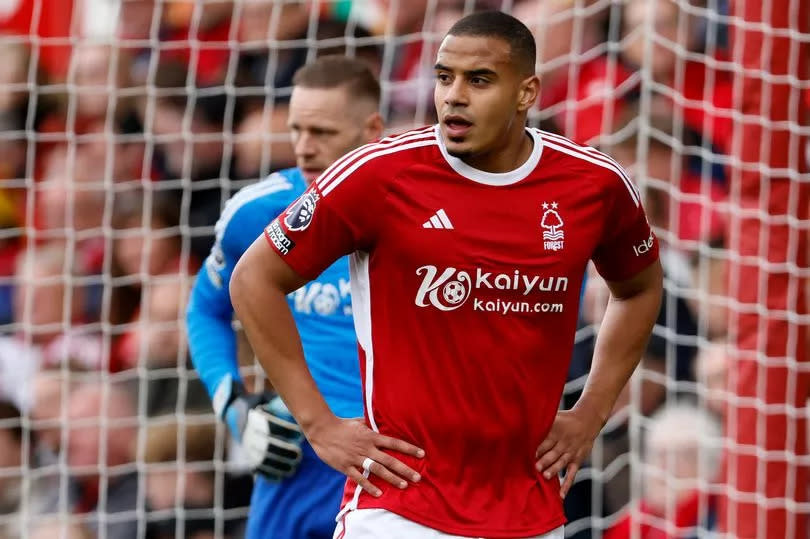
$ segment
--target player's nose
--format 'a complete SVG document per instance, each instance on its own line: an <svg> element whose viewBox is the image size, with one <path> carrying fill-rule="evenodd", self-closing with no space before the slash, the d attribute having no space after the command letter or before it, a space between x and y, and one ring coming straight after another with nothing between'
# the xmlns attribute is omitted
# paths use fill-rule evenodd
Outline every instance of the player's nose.
<svg viewBox="0 0 810 539"><path fill-rule="evenodd" d="M469 101L468 96L464 82L461 77L457 77L447 89L446 91L444 100L445 104L452 106L462 106L467 105Z"/></svg>
<svg viewBox="0 0 810 539"><path fill-rule="evenodd" d="M305 133L302 133L295 142L294 149L295 156L299 159L311 159L316 155L317 149L312 137Z"/></svg>

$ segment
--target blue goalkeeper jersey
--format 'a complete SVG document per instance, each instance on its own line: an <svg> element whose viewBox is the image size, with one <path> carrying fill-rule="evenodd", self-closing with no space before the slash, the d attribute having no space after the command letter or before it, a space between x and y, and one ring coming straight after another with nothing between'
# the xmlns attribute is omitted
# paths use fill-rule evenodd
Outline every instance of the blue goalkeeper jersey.
<svg viewBox="0 0 810 539"><path fill-rule="evenodd" d="M264 228L306 189L306 183L298 168L278 171L262 181L242 189L228 201L215 228L215 243L197 277L187 310L187 328L192 361L212 398L218 386L227 375L239 381L235 334L232 328L233 309L229 293L229 283L233 269L241 256L256 238L262 235ZM302 342L309 370L332 411L340 417L360 417L363 413L362 398L356 340L351 308L348 259L344 256L328 268L315 280L289 295L288 299Z"/></svg>

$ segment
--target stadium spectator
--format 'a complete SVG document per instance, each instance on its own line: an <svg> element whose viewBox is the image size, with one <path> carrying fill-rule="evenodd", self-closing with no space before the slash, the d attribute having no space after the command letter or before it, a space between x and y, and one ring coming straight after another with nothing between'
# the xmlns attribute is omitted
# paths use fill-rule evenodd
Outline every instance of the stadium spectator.
<svg viewBox="0 0 810 539"><path fill-rule="evenodd" d="M180 337L185 334L182 317L188 295L190 277L177 274L157 277L144 286L146 311L141 317L142 321L138 325L138 355L144 359L148 367L170 367L183 363L187 354L186 341Z"/></svg>
<svg viewBox="0 0 810 539"><path fill-rule="evenodd" d="M568 77L568 70L574 68L577 58L587 55L605 42L605 23L612 8L609 3L600 8L595 0L586 0L576 3L569 0L517 0L511 14L523 21L532 31L538 44L537 70L543 81L544 88L552 88Z"/></svg>
<svg viewBox="0 0 810 539"><path fill-rule="evenodd" d="M186 177L195 182L220 177L223 151L222 144L223 130L230 127L231 118L226 118L227 99L222 90L214 88L195 87L194 99L190 101L187 87L187 66L181 63L165 62L160 64L156 74L155 86L161 91L153 102L142 100L140 113L143 124L150 125L163 160L165 179L175 180ZM184 127L184 120L188 118L188 128Z"/></svg>
<svg viewBox="0 0 810 539"><path fill-rule="evenodd" d="M433 30L425 27L428 0L403 1L395 0L373 0L377 10L370 10L365 14L370 20L364 22L374 35L384 37L386 50L385 57L390 59L388 64L384 65L380 75L382 79L390 81L390 87L383 102L382 114L393 129L401 130L412 127L434 116L430 106L430 90L432 86L433 76L424 66L425 60L435 58L435 42L427 40L422 30ZM417 109L421 109L424 118L414 118ZM444 6L451 10L458 6Z"/></svg>
<svg viewBox="0 0 810 539"><path fill-rule="evenodd" d="M29 248L22 252L17 263L17 285L14 291L14 308L15 334L0 337L0 397L13 401L23 412L31 408L34 375L40 368L65 364L76 364L88 369L100 369L105 365L101 338L96 329L83 323L86 303L86 289L77 283L81 274L75 270L64 245L58 243Z"/></svg>
<svg viewBox="0 0 810 539"><path fill-rule="evenodd" d="M190 275L170 274L155 278L144 286L144 303L146 309L136 322L134 339L136 349L133 353L139 366L145 367L148 380L144 386L147 416L193 411L207 411L211 408L208 394L190 364L186 342L183 315L189 291Z"/></svg>
<svg viewBox="0 0 810 539"><path fill-rule="evenodd" d="M19 229L25 225L26 191L22 186L26 174L28 151L25 132L25 117L14 112L0 112L0 131L3 135L0 139L0 325L12 323L12 304L11 297L13 289L10 278L14 275L15 260L23 243L20 233L15 233L13 229Z"/></svg>
<svg viewBox="0 0 810 539"><path fill-rule="evenodd" d="M213 227L223 204L220 179L234 177L232 159L225 159L223 133L232 129L241 119L238 103L227 97L222 88L196 86L191 99L187 87L188 67L180 63L167 61L160 64L156 72L155 85L159 90L157 98L142 98L139 103L140 121L155 134L156 149L154 166L164 183L160 188L175 194L177 207L183 204L183 198L189 198L188 223L194 233L191 242L192 251L201 259L207 254L213 239ZM187 181L191 182L190 186L183 188Z"/></svg>
<svg viewBox="0 0 810 539"><path fill-rule="evenodd" d="M651 88L652 106L670 106L677 101L676 110L683 115L684 125L705 139L706 146L727 154L730 150L732 81L731 73L685 58L675 51L680 47L693 52L705 48L705 24L693 11L682 8L682 3L672 1L652 2L645 0L631 0L622 5L622 48L619 54L609 53L588 61L579 66L576 77L561 78L542 95L540 105L544 109L559 105L562 111L555 116L555 123L563 133L581 143L587 143L599 135L614 132L616 119L627 105L640 99L642 78L638 66L648 66L651 77L658 86ZM654 42L650 62L646 61L645 51L648 39ZM721 55L717 43L712 43L710 52ZM707 97L713 106L711 110L703 105ZM685 106L681 100L673 99L671 93L684 98ZM690 4L699 5L703 0L688 0ZM647 24L648 14L652 19L652 25ZM672 90L663 92L661 86ZM648 28L655 34L647 35Z"/></svg>
<svg viewBox="0 0 810 539"><path fill-rule="evenodd" d="M691 261L692 282L695 289L686 295L686 300L699 318L708 338L713 340L722 339L729 334L730 308L728 297L729 283L729 263L722 239L715 239L702 245L704 249L693 254Z"/></svg>
<svg viewBox="0 0 810 539"><path fill-rule="evenodd" d="M0 111L0 130L4 135L0 140L0 180L22 179L26 174L27 143L25 135L26 111L20 110ZM4 187L0 192L3 196L0 200L0 226L7 226L11 223L17 224L22 221L23 216L17 207L8 207L11 201L20 199L20 188L16 192L11 189ZM17 194L17 199L11 198L11 194Z"/></svg>
<svg viewBox="0 0 810 539"><path fill-rule="evenodd" d="M710 412L720 421L724 419L726 411L726 403L731 393L728 385L729 379L729 370L728 343L723 341L712 341L707 346L700 349L695 361L695 378L700 385L706 408Z"/></svg>
<svg viewBox="0 0 810 539"><path fill-rule="evenodd" d="M28 539L93 539L94 535L89 529L80 522L76 522L68 517L62 517L57 516L46 518L38 521L32 525L28 535Z"/></svg>
<svg viewBox="0 0 810 539"><path fill-rule="evenodd" d="M188 269L194 270L196 263L192 259L182 260L182 240L179 229L180 211L175 198L170 194L158 191L145 192L141 191L131 193L118 199L114 208L112 225L116 233L113 259L121 276L137 276L137 285L147 281L150 277L178 273Z"/></svg>
<svg viewBox="0 0 810 539"><path fill-rule="evenodd" d="M23 436L22 419L19 409L11 402L0 399L0 537L4 537L2 522L4 517L15 512L18 508L20 500L23 474Z"/></svg>
<svg viewBox="0 0 810 539"><path fill-rule="evenodd" d="M71 236L73 231L79 232L75 238L81 245L78 251L87 251L87 265L100 265L98 260L104 256L98 252L104 247L98 245L103 233L102 227L105 209L105 196L103 180L103 170L99 170L98 163L85 147L73 148L67 145L60 145L55 147L45 156L43 176L36 186L36 200L39 224L44 238L64 240Z"/></svg>
<svg viewBox="0 0 810 539"><path fill-rule="evenodd" d="M153 514L149 519L148 536L154 539L174 539L178 524L183 526L184 536L193 539L213 539L216 528L216 521L212 514L215 503L216 481L213 463L215 457L216 425L212 423L199 423L199 419L189 417L186 424L174 423L164 423L149 427L146 434L147 439L144 460L150 467L146 477L146 497L147 507ZM236 537L234 530L243 524L239 519L226 523L226 537ZM231 500L225 499L226 507L232 507ZM180 517L178 509L182 509L184 517Z"/></svg>
<svg viewBox="0 0 810 539"><path fill-rule="evenodd" d="M41 464L39 456L40 439L38 433L30 429L27 437L20 411L10 402L0 400L0 538L22 537L24 530L31 530L30 522L36 522L45 511L52 510L55 506L55 495L59 490L58 478L49 470L44 471L39 468ZM20 511L24 493L28 521L23 522ZM24 490L24 478L28 484Z"/></svg>
<svg viewBox="0 0 810 539"><path fill-rule="evenodd" d="M30 54L28 49L21 42L11 43L4 41L0 47L0 113L11 113L20 115L24 118L27 112L28 98L28 90L25 85L28 80Z"/></svg>
<svg viewBox="0 0 810 539"><path fill-rule="evenodd" d="M67 253L70 252L77 277L81 276L83 280L82 295L84 302L83 318L87 322L98 321L102 310L101 299L105 257L108 241L105 235L104 225L107 211L104 177L104 167L98 164L104 161L104 148L100 155L93 150L99 145L81 144L59 144L52 147L43 158L42 178L36 183L33 191L35 212L33 225L38 228L38 237L48 239Z"/></svg>
<svg viewBox="0 0 810 539"><path fill-rule="evenodd" d="M165 59L194 68L193 75L197 84L203 87L217 85L225 78L231 54L228 48L222 47L221 43L231 39L232 13L236 4L231 1L218 1L216 2L180 2L162 3L162 11L160 40L168 45L161 53L161 62Z"/></svg>
<svg viewBox="0 0 810 539"><path fill-rule="evenodd" d="M0 48L5 50L8 46L27 41L33 32L42 40L37 43L36 69L46 74L49 79L63 81L67 70L71 47L68 41L71 36L71 29L76 27L71 16L74 3L72 0L50 0L46 3L35 0L19 0L4 6L0 14L0 34L12 37L2 43Z"/></svg>
<svg viewBox="0 0 810 539"><path fill-rule="evenodd" d="M104 525L107 538L114 539L128 539L137 536L138 525L136 512L138 497L138 479L137 472L126 466L134 461L137 436L137 408L135 391L121 383L90 382L79 386L71 393L68 408L69 431L66 452L72 487L70 491L74 495L70 501L73 513L87 517L88 526L97 534Z"/></svg>
<svg viewBox="0 0 810 539"><path fill-rule="evenodd" d="M119 169L122 165L114 163L115 153L106 155L111 136L139 130L130 126L139 124L134 106L135 89L131 81L128 67L131 60L127 53L106 42L79 41L73 48L70 57L67 90L61 93L54 92L44 96L45 106L41 105L39 96L36 102L38 107L36 121L38 131L44 135L37 143L37 154L36 170L37 178L41 177L46 166L41 156L47 156L55 146L65 145L70 153L87 153L80 148L96 146L93 155L94 161L92 169L93 180L102 182L108 170L107 162L111 162L114 178L120 174ZM121 144L117 136L112 139L113 147Z"/></svg>
<svg viewBox="0 0 810 539"><path fill-rule="evenodd" d="M288 128L286 122L289 107L284 103L276 104L271 107L265 106L261 103L257 103L246 111L243 119L235 129L234 137L235 179L258 179L267 175L273 169L294 162L294 155L289 140Z"/></svg>
<svg viewBox="0 0 810 539"><path fill-rule="evenodd" d="M132 41L144 41L150 38L153 25L153 18L155 14L155 0L128 0L122 3L119 21L118 34L123 40ZM161 13L160 8L157 12L159 18Z"/></svg>
<svg viewBox="0 0 810 539"><path fill-rule="evenodd" d="M70 369L50 368L40 370L34 377L32 396L32 405L29 415L32 422L32 429L36 433L38 444L38 449L54 456L58 455L61 445L63 428L67 414L67 410L65 405L68 401L72 388L76 385Z"/></svg>
<svg viewBox="0 0 810 539"><path fill-rule="evenodd" d="M74 365L40 370L35 377L33 387L33 406L28 415L31 422L31 453L28 470L29 485L27 504L28 520L25 524L42 522L43 518L52 519L68 509L68 498L63 499L64 504L60 505L60 496L65 485L70 485L69 476L60 460L60 455L65 455L63 443L69 435L69 400L73 390L78 386L83 377L97 378L98 372L83 369Z"/></svg>
<svg viewBox="0 0 810 539"><path fill-rule="evenodd" d="M644 539L665 539L669 537L692 537L699 536L698 528L711 530L716 519L715 499L703 485L716 483L720 469L721 446L720 442L721 430L716 418L687 403L666 406L651 418L643 449L643 495L637 520L631 515L626 515L604 534L605 539L629 539L633 537ZM704 507L708 507L708 513L701 513ZM640 530L639 536L634 534L636 528Z"/></svg>
<svg viewBox="0 0 810 539"><path fill-rule="evenodd" d="M699 243L712 241L722 237L725 232L727 217L719 205L727 200L727 191L724 183L713 176L711 165L694 156L686 157L687 150L675 148L691 145L695 142L688 131L682 134L675 132L675 111L670 105L662 103L654 110L647 113L644 121L650 129L650 136L644 137L646 152L644 156L639 155L641 111L637 103L626 105L616 119L617 133L603 138L616 160L632 173L639 183L645 186L645 198L650 209L651 224L670 233L662 238L673 247L685 252L692 252Z"/></svg>
<svg viewBox="0 0 810 539"><path fill-rule="evenodd" d="M112 224L116 236L113 253L113 275L115 279L112 292L115 311L111 315L111 321L120 327L122 333L115 339L113 354L114 363L122 368L134 368L138 362L138 338L135 328L142 303L142 288L155 277L189 274L197 269L198 263L193 255L183 255L179 225L180 209L173 194L165 192L142 192L138 191L119 197L114 208Z"/></svg>
<svg viewBox="0 0 810 539"><path fill-rule="evenodd" d="M73 48L71 60L73 91L68 96L68 100L75 100L76 126L86 126L95 121L104 121L108 118L117 119L134 114L129 75L127 68L129 61L125 51L115 48L110 43L91 43L81 42ZM83 128L74 127L75 131L82 132Z"/></svg>
<svg viewBox="0 0 810 539"><path fill-rule="evenodd" d="M22 252L18 260L17 273L21 278L14 295L15 322L20 323L18 339L21 343L30 343L41 350L43 366L51 366L74 362L87 368L97 369L103 366L101 342L96 329L83 323L86 312L86 290L81 283L82 273L64 243L54 243L28 249Z"/></svg>
<svg viewBox="0 0 810 539"><path fill-rule="evenodd" d="M153 37L153 25L155 38L160 39L160 23L163 5L152 0L128 0L121 3L119 21L117 32L118 39L116 44L125 52L129 59L126 66L130 80L136 85L144 85L148 84L150 62L154 51L155 42L149 40ZM154 25L152 19L157 19Z"/></svg>

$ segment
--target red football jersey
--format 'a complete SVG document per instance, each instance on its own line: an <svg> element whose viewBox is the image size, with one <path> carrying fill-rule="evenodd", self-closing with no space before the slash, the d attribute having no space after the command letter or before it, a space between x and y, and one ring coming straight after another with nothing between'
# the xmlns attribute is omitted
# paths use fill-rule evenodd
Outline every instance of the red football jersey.
<svg viewBox="0 0 810 539"><path fill-rule="evenodd" d="M637 190L616 162L593 149L575 145L566 138L527 128L535 147L526 163L512 172L498 174L479 171L446 153L437 127L426 127L359 148L334 164L264 232L268 241L298 274L313 279L339 256L350 253L353 310L359 345L367 424L375 430L425 448L424 460L395 455L422 474L422 481L401 491L372 476L384 494L376 499L348 481L344 503L350 508L383 508L448 534L494 537L523 537L544 533L565 523L557 479L545 480L535 469L535 451L548 432L558 409L573 346L582 278L591 258L607 280L626 280L657 260L657 243L647 223Z"/></svg>

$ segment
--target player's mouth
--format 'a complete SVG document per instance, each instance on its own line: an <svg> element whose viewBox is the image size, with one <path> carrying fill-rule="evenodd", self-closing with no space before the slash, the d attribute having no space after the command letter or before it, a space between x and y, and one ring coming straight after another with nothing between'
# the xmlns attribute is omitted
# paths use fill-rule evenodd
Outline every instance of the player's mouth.
<svg viewBox="0 0 810 539"><path fill-rule="evenodd" d="M322 169L310 168L301 168L302 174L308 183L310 183L314 181L320 176L323 171Z"/></svg>
<svg viewBox="0 0 810 539"><path fill-rule="evenodd" d="M448 137L453 138L462 137L467 134L474 124L462 116L454 115L449 115L444 117L443 123Z"/></svg>

